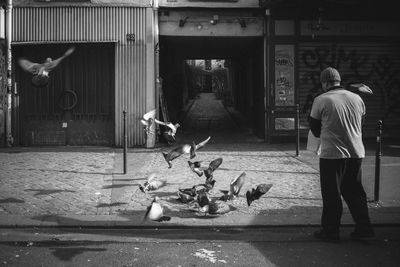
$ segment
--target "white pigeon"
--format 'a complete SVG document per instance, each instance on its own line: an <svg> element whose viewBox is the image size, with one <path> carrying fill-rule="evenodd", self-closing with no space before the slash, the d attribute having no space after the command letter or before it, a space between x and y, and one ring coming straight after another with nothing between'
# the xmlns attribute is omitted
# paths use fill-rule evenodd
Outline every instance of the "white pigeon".
<svg viewBox="0 0 400 267"><path fill-rule="evenodd" d="M143 116L140 120L141 123L144 127L144 131L145 129L146 134L149 134L150 126L152 122L155 118L156 114L156 109L153 109L143 115Z"/></svg>
<svg viewBox="0 0 400 267"><path fill-rule="evenodd" d="M162 221L168 221L172 218L171 217L167 216L164 216L164 212L163 208L159 202L158 204L159 198L158 196L155 196L151 204L147 208L146 215L145 213L144 220L149 220L161 222Z"/></svg>
<svg viewBox="0 0 400 267"><path fill-rule="evenodd" d="M139 189L143 192L145 193L147 191L153 191L158 189L161 187L166 185L166 180L164 179L156 179L156 177L157 177L155 173L151 173L146 180L143 185L139 185Z"/></svg>
<svg viewBox="0 0 400 267"><path fill-rule="evenodd" d="M33 84L38 87L43 87L47 85L49 80L49 73L59 65L62 60L74 52L75 48L71 46L64 54L64 55L54 60L53 61L50 57L46 59L44 63L34 63L24 58L20 58L18 61L19 64L23 70L32 74L33 74L32 81Z"/></svg>

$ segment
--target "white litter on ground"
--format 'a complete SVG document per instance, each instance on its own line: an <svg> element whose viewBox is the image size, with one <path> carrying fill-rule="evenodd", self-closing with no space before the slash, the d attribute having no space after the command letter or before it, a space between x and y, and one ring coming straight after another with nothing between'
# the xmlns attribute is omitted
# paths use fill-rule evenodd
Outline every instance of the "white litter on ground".
<svg viewBox="0 0 400 267"><path fill-rule="evenodd" d="M217 260L215 254L214 256L215 251L211 251L206 249L199 249L193 254L192 255L209 261L213 263L215 263Z"/></svg>
<svg viewBox="0 0 400 267"><path fill-rule="evenodd" d="M192 253L192 255L209 261L213 263L219 262L227 264L226 263L228 262L225 260L217 260L217 258L215 255L215 251L204 249L199 249L194 253Z"/></svg>

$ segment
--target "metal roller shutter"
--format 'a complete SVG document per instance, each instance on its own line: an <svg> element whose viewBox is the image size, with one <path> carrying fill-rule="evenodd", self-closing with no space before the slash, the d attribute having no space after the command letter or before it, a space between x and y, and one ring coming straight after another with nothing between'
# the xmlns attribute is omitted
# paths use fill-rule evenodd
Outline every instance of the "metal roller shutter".
<svg viewBox="0 0 400 267"><path fill-rule="evenodd" d="M342 85L346 85L350 82L361 82L369 86L373 90L374 94L369 96L363 96L367 111L366 121L364 127L364 137L372 137L376 136L377 120L384 119L384 136L396 136L400 131L400 56L399 43L299 43L298 68L299 77L298 88L298 93L301 110L301 125L308 129L307 117L310 111L312 102L312 97L320 87L319 78L320 71L328 66L332 66L338 69L342 78Z"/></svg>

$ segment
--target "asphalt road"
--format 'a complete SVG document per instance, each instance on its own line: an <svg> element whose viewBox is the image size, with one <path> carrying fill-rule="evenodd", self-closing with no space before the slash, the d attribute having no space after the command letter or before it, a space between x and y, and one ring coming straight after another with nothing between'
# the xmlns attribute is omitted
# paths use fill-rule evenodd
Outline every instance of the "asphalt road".
<svg viewBox="0 0 400 267"><path fill-rule="evenodd" d="M311 234L317 229L313 227L224 228L148 229L86 229L72 228L64 229L54 228L46 229L40 228L18 229L14 228L0 229L0 265L5 266L161 266L381 266L400 266L400 226L380 226L376 228L377 239L372 241L360 242L350 240L347 235L353 230L349 227L342 228L342 241L338 243L328 243L315 240Z"/></svg>

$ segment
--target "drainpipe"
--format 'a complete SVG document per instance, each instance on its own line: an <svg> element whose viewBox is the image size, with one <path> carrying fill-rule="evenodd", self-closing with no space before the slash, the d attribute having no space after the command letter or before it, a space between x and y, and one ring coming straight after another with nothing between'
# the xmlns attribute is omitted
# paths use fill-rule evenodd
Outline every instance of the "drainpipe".
<svg viewBox="0 0 400 267"><path fill-rule="evenodd" d="M147 112L156 108L155 83L155 26L155 20L154 18L157 14L153 11L158 9L158 1L154 0L152 4L152 8L147 8L146 15L146 88L146 112ZM152 148L155 146L156 128L155 123L153 120L149 126L149 130L146 139L146 148Z"/></svg>
<svg viewBox="0 0 400 267"><path fill-rule="evenodd" d="M154 35L155 51L154 68L155 74L154 72L155 78L156 87L155 90L155 105L157 109L158 110L159 110L159 106L160 92L162 85L162 78L160 77L159 68L160 45L159 42L159 25L158 10L159 6L158 4L158 0L155 0L154 3L153 7L154 17Z"/></svg>
<svg viewBox="0 0 400 267"><path fill-rule="evenodd" d="M12 117L11 118L12 110L12 83L11 79L12 61L11 45L12 37L12 0L7 0L6 13L6 44L7 54L6 58L7 62L7 99L6 122L6 146L11 147L13 143L12 131L11 127Z"/></svg>

